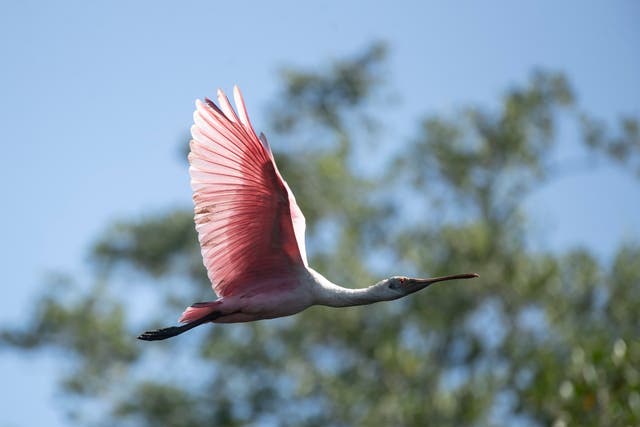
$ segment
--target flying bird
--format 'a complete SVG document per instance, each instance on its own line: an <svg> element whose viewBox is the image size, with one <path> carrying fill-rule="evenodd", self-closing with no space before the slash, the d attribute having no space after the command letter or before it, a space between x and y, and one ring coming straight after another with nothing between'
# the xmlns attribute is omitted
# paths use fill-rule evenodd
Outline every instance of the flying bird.
<svg viewBox="0 0 640 427"><path fill-rule="evenodd" d="M191 183L195 208L195 223L204 263L213 288L218 297L215 301L193 303L179 318L180 325L145 332L137 338L148 341L163 340L175 336L208 322L221 323L247 322L293 315L313 305L336 307L356 306L397 299L421 290L434 283L448 280L475 278L478 274L460 274L431 278L390 277L368 287L356 289L343 287L333 283L308 265L305 246L305 219L290 188L278 170L273 154L264 134L257 135L249 119L241 92L236 86L233 92L237 113L221 89L217 93L219 106L206 97L204 102L197 100L189 155Z"/></svg>

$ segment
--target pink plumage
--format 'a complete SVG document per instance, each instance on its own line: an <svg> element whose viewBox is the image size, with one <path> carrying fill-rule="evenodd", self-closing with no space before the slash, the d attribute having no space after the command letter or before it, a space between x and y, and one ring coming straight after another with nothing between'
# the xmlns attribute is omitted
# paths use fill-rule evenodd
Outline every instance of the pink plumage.
<svg viewBox="0 0 640 427"><path fill-rule="evenodd" d="M186 324L143 333L138 338L145 340L160 340L175 336L206 322L226 323L243 322L285 316L297 313L314 304L338 307L364 304L400 298L438 281L478 276L473 274L454 275L431 279L413 279L395 276L364 289L345 288L332 283L308 266L305 247L305 219L291 190L279 172L265 135L258 137L250 122L240 90L235 86L234 93L237 114L222 90L218 91L218 106L208 99L196 101L189 156L191 181L195 211L195 222L204 264L213 288L219 298L214 301L196 303L186 309L178 321Z"/></svg>
<svg viewBox="0 0 640 427"><path fill-rule="evenodd" d="M195 221L205 266L216 293L222 297L230 296L259 283L262 278L290 274L297 266L306 264L304 241L304 218L296 204L295 199L277 170L273 157L267 145L261 142L252 128L239 90L235 88L234 92L240 120L222 91L218 91L219 110L212 102L203 103L198 100L194 118L195 124L191 129L193 137L189 156L191 180L195 210ZM298 223L298 234L292 220L294 212Z"/></svg>

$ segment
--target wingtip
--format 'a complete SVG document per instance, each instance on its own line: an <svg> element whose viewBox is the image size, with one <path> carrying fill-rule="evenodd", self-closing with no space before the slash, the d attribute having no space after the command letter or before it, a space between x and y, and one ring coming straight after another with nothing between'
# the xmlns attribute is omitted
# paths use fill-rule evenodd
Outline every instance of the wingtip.
<svg viewBox="0 0 640 427"><path fill-rule="evenodd" d="M195 102L196 108L196 109L193 114L197 114L200 112L207 112L213 109L215 110L215 105L209 98L205 97L204 100L198 98Z"/></svg>
<svg viewBox="0 0 640 427"><path fill-rule="evenodd" d="M227 98L225 93L224 92L221 88L218 88L216 92L216 97L218 101L218 104L222 106L224 103L224 99L226 99Z"/></svg>

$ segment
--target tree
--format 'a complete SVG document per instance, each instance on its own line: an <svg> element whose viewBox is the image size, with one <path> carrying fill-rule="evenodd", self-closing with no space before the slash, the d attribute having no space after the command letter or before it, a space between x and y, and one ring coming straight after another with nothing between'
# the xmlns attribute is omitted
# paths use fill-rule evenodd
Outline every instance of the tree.
<svg viewBox="0 0 640 427"><path fill-rule="evenodd" d="M473 106L449 117L427 116L420 122L415 137L398 148L393 158L375 160L386 172L375 174L356 164L366 140L377 137L384 128L375 108L384 94L385 46L375 45L320 72L285 70L280 104L273 105L273 146L287 148L275 155L308 220L307 240L312 265L336 282L363 286L379 276L397 273L477 270L482 276L480 283L443 286L392 303L336 310L317 306L294 317L247 324L213 326L175 340L151 345L134 340L137 332L178 312L192 301L205 298L209 292L189 209L152 214L143 219L110 225L92 248L95 281L84 284L63 278L45 287L26 327L3 330L2 345L21 351L41 351L52 346L73 357L60 387L73 404L70 414L79 425L126 424L139 426L244 425L504 425L518 419L526 425L634 425L640 423L640 316L640 245L622 246L610 266L602 263L586 248L563 254L533 251L527 246L528 230L523 201L536 187L553 179L557 170L552 153L561 119L582 128L586 147L598 155L632 166L640 153L637 121L625 118L618 134L579 108L570 84L561 74L537 71L525 84L508 90L496 111ZM148 287L121 283L124 277L152 277L155 298Z"/></svg>

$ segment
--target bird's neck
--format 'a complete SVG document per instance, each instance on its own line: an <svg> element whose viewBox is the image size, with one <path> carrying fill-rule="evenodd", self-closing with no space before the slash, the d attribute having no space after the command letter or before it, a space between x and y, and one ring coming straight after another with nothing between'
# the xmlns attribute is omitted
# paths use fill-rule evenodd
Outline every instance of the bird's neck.
<svg viewBox="0 0 640 427"><path fill-rule="evenodd" d="M334 307L342 307L364 305L386 300L386 298L382 298L376 291L376 284L365 288L347 288L336 284L330 281L313 269L309 268L316 286L314 286L315 305L322 305Z"/></svg>

